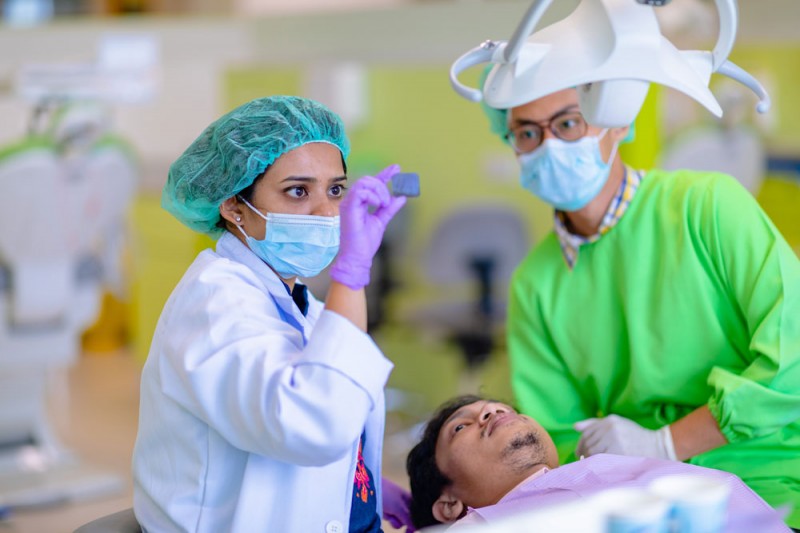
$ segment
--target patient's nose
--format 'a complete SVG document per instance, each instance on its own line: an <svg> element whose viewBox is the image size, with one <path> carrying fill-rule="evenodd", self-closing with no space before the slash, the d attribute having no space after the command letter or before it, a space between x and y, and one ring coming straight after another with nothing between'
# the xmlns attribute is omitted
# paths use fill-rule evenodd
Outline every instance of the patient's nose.
<svg viewBox="0 0 800 533"><path fill-rule="evenodd" d="M502 404L490 402L486 403L481 411L480 418L481 423L486 423L490 419L493 414L502 413L506 412L506 410Z"/></svg>

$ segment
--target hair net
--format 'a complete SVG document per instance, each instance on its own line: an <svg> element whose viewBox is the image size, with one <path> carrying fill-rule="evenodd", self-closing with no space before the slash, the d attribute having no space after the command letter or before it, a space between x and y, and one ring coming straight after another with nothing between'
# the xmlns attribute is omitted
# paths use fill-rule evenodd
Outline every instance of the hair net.
<svg viewBox="0 0 800 533"><path fill-rule="evenodd" d="M272 96L254 100L234 109L211 124L200 135L170 167L167 182L162 193L161 206L191 229L217 237L222 232L216 225L220 218L219 207L221 203L249 186L280 156L300 146L315 142L325 142L337 146L346 160L349 153L349 144L342 121L337 115L321 104L312 100L293 96Z"/></svg>
<svg viewBox="0 0 800 533"><path fill-rule="evenodd" d="M509 144L506 135L508 132L508 125L507 110L494 108L487 105L484 99L481 99L480 104L484 113L488 118L491 132L499 136L504 143ZM621 145L631 142L635 139L635 122L631 122L629 130L625 138L620 141ZM483 89L489 73L493 67L493 64L488 64L481 73L479 81L479 86Z"/></svg>

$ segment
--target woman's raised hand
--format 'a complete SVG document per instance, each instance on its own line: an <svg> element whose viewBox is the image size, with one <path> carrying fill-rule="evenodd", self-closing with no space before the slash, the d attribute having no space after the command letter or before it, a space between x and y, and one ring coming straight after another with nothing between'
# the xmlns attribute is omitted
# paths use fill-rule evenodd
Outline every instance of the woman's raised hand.
<svg viewBox="0 0 800 533"><path fill-rule="evenodd" d="M331 279L355 290L362 288L369 283L372 260L380 245L387 225L406 202L405 196L392 197L387 185L390 179L401 170L399 166L395 164L384 169L375 176L365 176L355 182L340 204L340 246L338 254L330 270Z"/></svg>

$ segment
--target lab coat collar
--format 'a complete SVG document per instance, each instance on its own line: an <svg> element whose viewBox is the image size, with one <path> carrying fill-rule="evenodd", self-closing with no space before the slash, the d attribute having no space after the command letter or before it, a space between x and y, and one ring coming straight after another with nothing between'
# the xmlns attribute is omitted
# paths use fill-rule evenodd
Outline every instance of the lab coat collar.
<svg viewBox="0 0 800 533"><path fill-rule="evenodd" d="M294 325L302 334L305 342L308 342L307 332L310 332L311 326L310 320L319 314L311 312L312 304L310 300L308 316L304 316L294 301L285 284L276 273L243 243L231 233L226 231L217 242L216 251L221 256L243 264L253 271L266 288L279 307L284 316L293 318Z"/></svg>

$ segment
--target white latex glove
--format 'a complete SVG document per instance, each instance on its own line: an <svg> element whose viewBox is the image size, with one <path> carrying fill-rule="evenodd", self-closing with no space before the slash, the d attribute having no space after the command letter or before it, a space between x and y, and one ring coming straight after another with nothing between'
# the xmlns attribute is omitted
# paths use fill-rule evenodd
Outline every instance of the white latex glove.
<svg viewBox="0 0 800 533"><path fill-rule="evenodd" d="M607 453L631 456L639 456L673 460L677 460L675 453L671 432L668 424L657 430L649 430L628 419L615 415L610 415L604 418L591 418L575 423L574 428L582 433L577 446L576 456L584 455L588 456L601 453Z"/></svg>

